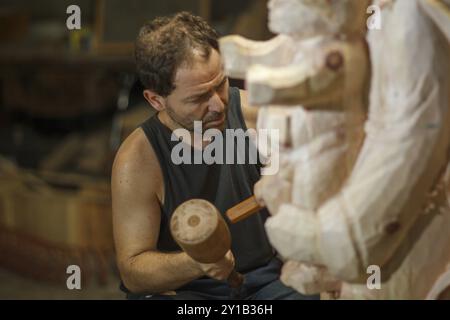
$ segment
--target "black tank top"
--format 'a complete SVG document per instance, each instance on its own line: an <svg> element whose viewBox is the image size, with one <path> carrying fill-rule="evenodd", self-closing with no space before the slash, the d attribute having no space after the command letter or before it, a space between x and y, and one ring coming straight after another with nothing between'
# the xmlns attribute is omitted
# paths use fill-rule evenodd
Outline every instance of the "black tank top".
<svg viewBox="0 0 450 320"><path fill-rule="evenodd" d="M164 202L161 208L161 217L160 232L157 247L160 252L172 252L181 250L171 236L169 224L172 213L180 204L189 199L198 198L207 200L214 204L224 217L225 211L253 194L253 187L260 177L260 164L251 164L247 161L243 164L205 164L202 160L202 164L174 164L171 158L171 150L181 141L171 141L172 131L160 122L158 116L154 115L141 125L158 158L164 181ZM274 256L274 252L269 243L264 228L264 223L268 215L267 210L262 210L258 213L236 224L230 224L226 218L232 238L232 251L235 257L237 271L246 272L267 264ZM241 109L239 89L230 87L226 129L240 129L247 130L243 117ZM245 145L245 150L240 150L234 145L235 155L246 151L248 161L248 153L251 141ZM224 159L226 159L226 148L224 147Z"/></svg>

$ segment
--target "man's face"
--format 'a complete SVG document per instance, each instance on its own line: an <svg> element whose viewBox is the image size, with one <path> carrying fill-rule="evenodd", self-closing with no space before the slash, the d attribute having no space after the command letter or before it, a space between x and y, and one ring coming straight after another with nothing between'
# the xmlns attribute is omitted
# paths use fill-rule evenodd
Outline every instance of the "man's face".
<svg viewBox="0 0 450 320"><path fill-rule="evenodd" d="M165 98L167 114L174 123L191 131L194 131L194 121L202 121L202 129L205 130L213 128L221 130L225 129L228 103L228 91L229 87L228 80L223 71L223 67L219 53L212 48L208 59L206 59L194 51L194 56L191 63L182 66L177 70L175 78L175 88L170 95Z"/></svg>

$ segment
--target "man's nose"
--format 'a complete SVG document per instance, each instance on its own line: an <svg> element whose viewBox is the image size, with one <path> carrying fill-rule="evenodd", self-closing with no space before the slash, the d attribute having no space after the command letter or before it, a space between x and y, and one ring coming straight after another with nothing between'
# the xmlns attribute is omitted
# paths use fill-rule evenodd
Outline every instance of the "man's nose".
<svg viewBox="0 0 450 320"><path fill-rule="evenodd" d="M208 102L208 110L211 112L223 113L225 108L225 105L223 101L220 97L218 93L216 92L210 99Z"/></svg>

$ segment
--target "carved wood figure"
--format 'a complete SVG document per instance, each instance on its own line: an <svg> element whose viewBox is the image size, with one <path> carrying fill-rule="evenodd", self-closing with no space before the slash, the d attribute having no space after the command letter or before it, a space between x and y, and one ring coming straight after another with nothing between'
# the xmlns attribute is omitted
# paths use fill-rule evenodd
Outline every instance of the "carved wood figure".
<svg viewBox="0 0 450 320"><path fill-rule="evenodd" d="M193 259L201 263L215 263L221 260L231 248L231 236L227 224L216 207L208 201L201 199L191 199L184 202L177 207L172 216L170 223L170 228L172 236L179 246ZM244 280L241 274L233 270L228 277L228 282L231 288L237 288L241 286Z"/></svg>
<svg viewBox="0 0 450 320"><path fill-rule="evenodd" d="M267 107L260 110L258 118L258 128L279 129L282 148L280 172L275 176L267 176L262 180L265 203L272 214L276 214L281 203L287 203L305 210L316 210L339 190L353 167L364 137L364 123L366 119L367 81L369 77L369 62L365 39L365 18L368 1L348 0L331 2L327 1L273 0L269 2L269 26L272 32L280 34L273 39L263 42L251 41L238 36L229 36L221 39L220 43L226 71L232 77L245 77L250 104ZM336 282L327 275L324 268L304 265L302 270L310 275L302 278L302 286L309 289L336 290ZM293 263L285 265L288 270L292 269Z"/></svg>
<svg viewBox="0 0 450 320"><path fill-rule="evenodd" d="M296 184L301 178L305 187L312 186L309 179L326 163L335 161L333 157L325 155L323 146L319 143L316 150L320 157L302 171L302 176L296 174L298 169L304 167L304 161L315 154L310 151L300 154L304 145L294 145L282 153L293 162L294 180L290 180L280 173L277 177L263 178L259 192L274 216L267 221L266 227L270 241L283 257L302 263L288 262L283 269L282 280L301 291L316 291L329 290L329 273L344 282L339 286L342 298L403 299L448 298L450 280L450 213L448 196L450 139L450 52L449 48L450 20L450 0L381 0L373 2L382 8L382 30L370 30L368 36L372 69L369 110L363 146L359 149L355 163L347 167L349 175L339 176L340 167L330 171L332 186L338 180L336 189L327 197L316 196L315 206L305 198ZM300 104L309 85L303 85L299 79L311 79L312 69L292 65L290 69L278 66L250 67L246 73L250 101L261 106L273 104L291 104L297 95ZM302 12L312 29L323 30L322 24L316 21L321 15L314 12L321 5L326 13L325 1L286 1L270 3L292 3L284 18L295 15L294 7ZM369 290L366 284L368 266L379 266L382 284L380 290ZM273 185L284 184L287 191L291 185L291 199L287 201L275 193ZM319 105L305 106L304 113L322 111ZM310 190L312 195L330 186L327 180L322 180L326 185ZM291 128L290 132L307 130L309 122L305 122L304 128ZM346 1L334 1L332 5L345 7ZM271 17L275 17L275 8L269 7ZM343 98L343 109L351 106ZM320 93L317 99L328 94ZM327 274L321 274L325 267Z"/></svg>
<svg viewBox="0 0 450 320"><path fill-rule="evenodd" d="M361 269L369 265L380 265L383 282L380 290L368 290L366 284L358 285L343 284L341 297L381 299L391 298L408 299L450 299L450 232L450 211L448 203L449 163L450 141L450 49L450 1L426 0L398 0L385 2L382 11L383 25L380 31L371 30L368 37L371 53L373 69L369 120L366 126L367 137L356 167L347 185L341 192L341 198L346 199L358 190L359 195L350 202L350 210L345 213L351 222L347 224L347 230L353 234L353 246L346 248L346 252L357 252ZM351 280L357 273L346 275ZM378 0L374 4L383 5Z"/></svg>
<svg viewBox="0 0 450 320"><path fill-rule="evenodd" d="M331 4L327 1L314 1L285 0L269 2L271 31L281 34L269 41L252 41L236 36L223 37L220 42L226 72L233 77L246 77L250 104L269 107L261 109L258 118L258 128L279 128L284 155L285 170L292 171L293 197L292 202L308 209L315 209L325 200L337 191L355 160L363 138L363 126L366 116L365 102L368 73L368 58L364 36L366 1L344 1ZM317 21L313 22L309 15L313 15ZM312 23L318 28L311 28ZM352 17L349 23L348 15Z"/></svg>

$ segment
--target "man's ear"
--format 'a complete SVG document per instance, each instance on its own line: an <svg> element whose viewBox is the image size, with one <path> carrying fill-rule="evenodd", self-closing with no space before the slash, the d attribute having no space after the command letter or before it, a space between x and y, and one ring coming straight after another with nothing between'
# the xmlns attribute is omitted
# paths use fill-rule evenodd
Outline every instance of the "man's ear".
<svg viewBox="0 0 450 320"><path fill-rule="evenodd" d="M165 100L164 98L153 91L148 89L146 89L143 91L143 95L144 97L150 105L158 111L161 111L165 109L166 107Z"/></svg>

